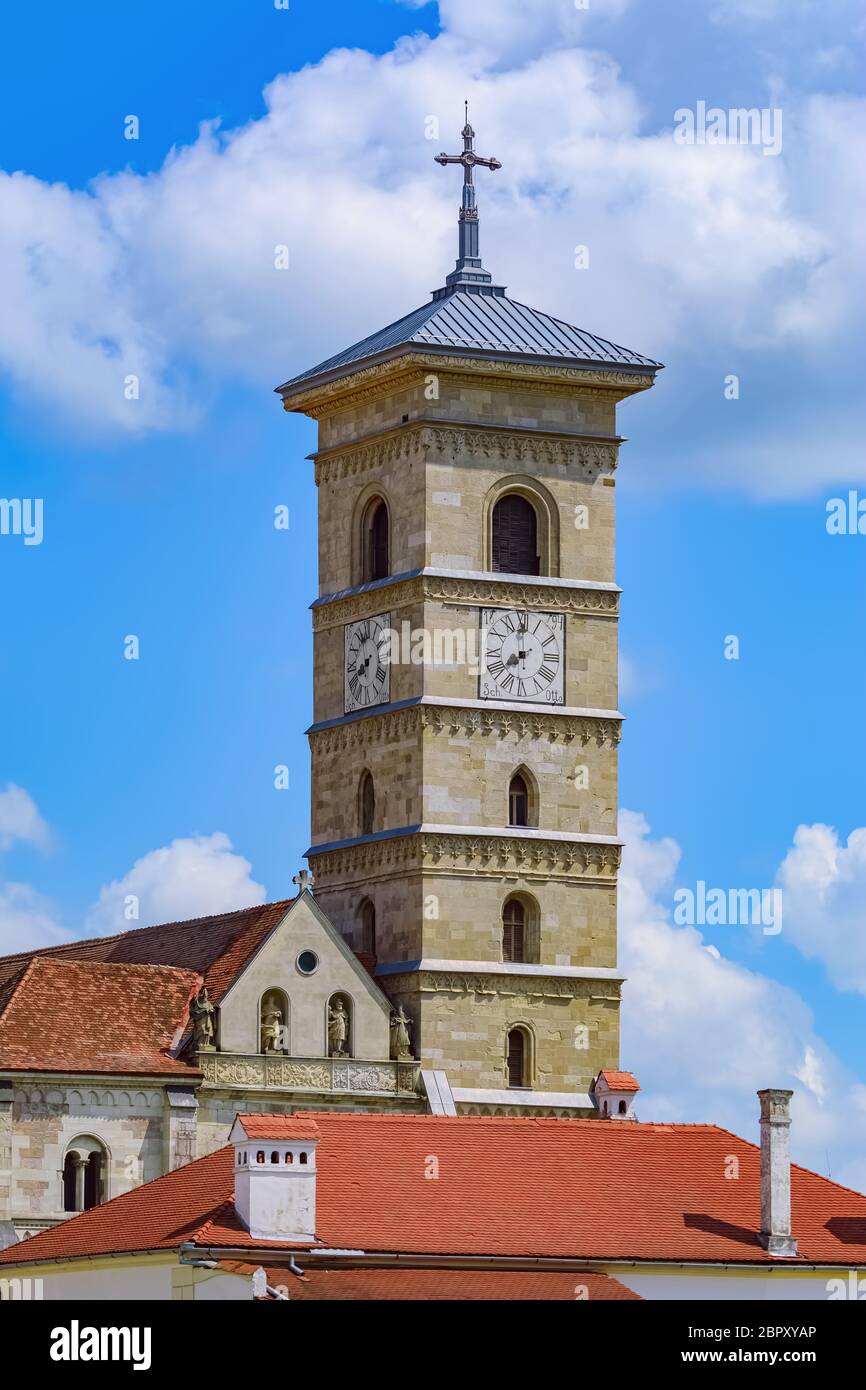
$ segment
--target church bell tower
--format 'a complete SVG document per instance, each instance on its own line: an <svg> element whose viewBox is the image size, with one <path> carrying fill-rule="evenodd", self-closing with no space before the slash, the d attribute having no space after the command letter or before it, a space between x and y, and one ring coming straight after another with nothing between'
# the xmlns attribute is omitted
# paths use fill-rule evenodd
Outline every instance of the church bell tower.
<svg viewBox="0 0 866 1390"><path fill-rule="evenodd" d="M617 835L617 755L622 717L617 708L617 627L619 596L614 574L617 403L651 386L660 364L511 299L482 265L473 172L502 166L477 155L467 113L462 153L436 158L463 167L458 263L428 304L279 387L285 408L317 419L319 593L313 604L315 705L312 729L312 840L308 855L318 903L410 1019L413 1047L425 1068L445 1075L459 1111L594 1114L589 1086L600 1070L618 1070L621 978L617 971L616 887L621 848Z"/></svg>

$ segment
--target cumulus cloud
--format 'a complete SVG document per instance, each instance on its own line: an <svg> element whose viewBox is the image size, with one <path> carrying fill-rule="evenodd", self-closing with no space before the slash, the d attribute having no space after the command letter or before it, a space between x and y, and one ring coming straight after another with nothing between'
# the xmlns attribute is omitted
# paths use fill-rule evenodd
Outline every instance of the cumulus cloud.
<svg viewBox="0 0 866 1390"><path fill-rule="evenodd" d="M251 863L235 851L227 834L217 832L208 836L175 839L167 846L152 851L139 858L124 877L103 886L87 921L87 934L106 935L153 923L167 922L224 912L261 903L266 899L265 888L251 878Z"/></svg>
<svg viewBox="0 0 866 1390"><path fill-rule="evenodd" d="M834 828L823 824L799 825L794 835L793 844L780 867L778 878L784 893L784 937L806 957L823 963L836 989L866 993L866 828L856 828L843 843Z"/></svg>
<svg viewBox="0 0 866 1390"><path fill-rule="evenodd" d="M51 838L49 828L40 814L34 801L27 791L13 783L8 783L4 791L0 791L0 850L9 850L17 841L44 849L49 846Z"/></svg>
<svg viewBox="0 0 866 1390"><path fill-rule="evenodd" d="M496 153L506 167L482 182L482 252L512 294L651 355L676 355L690 344L814 352L835 337L840 351L862 331L863 263L855 248L866 163L853 154L866 140L866 104L847 97L814 99L785 114L785 145L778 159L749 148L675 145L670 121L647 131L638 96L605 53L576 47L583 18L573 5L489 0L474 6L442 0L442 34L404 39L388 54L341 50L266 87L264 116L234 131L206 122L194 144L173 150L160 170L143 178L128 171L98 178L83 192L20 175L0 176L0 290L5 310L0 336L0 365L23 396L45 399L91 428L141 430L187 427L221 381L231 378L274 384L419 304L450 267L455 256L457 178L432 166L432 154L457 142L465 95L485 153ZM577 245L589 246L590 270L573 268ZM139 378L139 399L126 399L125 384L131 374ZM289 247L289 270L274 267L280 246Z"/></svg>
<svg viewBox="0 0 866 1390"><path fill-rule="evenodd" d="M680 850L672 839L653 840L645 817L625 810L620 817L620 831L626 842L619 889L620 963L628 982L624 992L622 1062L637 1074L644 1088L638 1109L643 1119L714 1122L756 1141L758 1130L757 1090L770 1085L794 1089L792 1143L795 1159L826 1173L828 1153L834 1179L866 1188L866 1090L816 1034L810 1008L794 990L728 959L695 928L673 926L669 906Z"/></svg>

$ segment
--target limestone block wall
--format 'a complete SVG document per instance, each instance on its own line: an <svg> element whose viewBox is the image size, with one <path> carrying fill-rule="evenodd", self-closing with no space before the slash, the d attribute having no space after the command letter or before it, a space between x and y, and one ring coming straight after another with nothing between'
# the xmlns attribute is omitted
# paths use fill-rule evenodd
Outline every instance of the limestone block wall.
<svg viewBox="0 0 866 1390"><path fill-rule="evenodd" d="M389 977L388 990L403 1006L418 1031L421 1059L428 1067L445 1069L452 1087L499 1089L507 1087L506 1041L509 1030L519 1024L531 1035L533 1059L529 1081L534 1090L586 1092L599 1069L618 1066L619 1048L618 1026L619 986L609 982L567 981L564 987L570 993L556 994L557 983L502 976L451 976L426 974Z"/></svg>
<svg viewBox="0 0 866 1390"><path fill-rule="evenodd" d="M530 920L538 915L538 963L550 966L580 966L612 968L616 966L616 930L615 883L611 880L585 882L551 878L543 872L498 871L480 866L469 873L427 872L421 877L426 911L424 922L424 958L467 961L502 961L502 910L505 899L516 892L528 902Z"/></svg>
<svg viewBox="0 0 866 1390"><path fill-rule="evenodd" d="M107 1197L114 1197L160 1175L164 1171L163 1158L164 1101L162 1087L45 1084L15 1084L12 1108L11 1158L5 1219L56 1219L63 1218L62 1173L65 1154L75 1138L90 1136L100 1141L107 1152Z"/></svg>

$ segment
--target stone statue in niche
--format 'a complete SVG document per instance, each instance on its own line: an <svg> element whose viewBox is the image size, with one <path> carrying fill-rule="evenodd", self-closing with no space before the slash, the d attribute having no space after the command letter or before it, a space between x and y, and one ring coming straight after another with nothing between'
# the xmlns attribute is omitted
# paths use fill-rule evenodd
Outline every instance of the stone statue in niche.
<svg viewBox="0 0 866 1390"><path fill-rule="evenodd" d="M391 1058L397 1060L412 1059L411 1039L409 1029L409 1022L401 1004L392 1015L390 1022L391 1034Z"/></svg>
<svg viewBox="0 0 866 1390"><path fill-rule="evenodd" d="M343 1001L338 995L329 1007L328 1016L328 1048L329 1056L336 1057L348 1056L349 1015Z"/></svg>
<svg viewBox="0 0 866 1390"><path fill-rule="evenodd" d="M266 1053L282 1052L283 1015L281 1010L274 1000L266 1000L263 1008L261 1030L261 1052Z"/></svg>
<svg viewBox="0 0 866 1390"><path fill-rule="evenodd" d="M190 1016L192 1023L195 1050L204 1051L214 1050L215 1024L216 1009L209 999L207 990L205 986L190 1000Z"/></svg>

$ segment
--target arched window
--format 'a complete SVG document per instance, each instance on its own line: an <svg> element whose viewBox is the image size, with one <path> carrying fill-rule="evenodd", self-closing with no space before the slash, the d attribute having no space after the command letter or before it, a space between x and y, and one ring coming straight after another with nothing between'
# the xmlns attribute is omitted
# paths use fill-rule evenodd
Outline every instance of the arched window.
<svg viewBox="0 0 866 1390"><path fill-rule="evenodd" d="M373 834L375 818L375 790L372 776L369 771L365 771L362 776L359 788L358 800L360 835Z"/></svg>
<svg viewBox="0 0 866 1390"><path fill-rule="evenodd" d="M620 1100L618 1107L618 1113L621 1115L625 1115L627 1112L627 1104L624 1100Z"/></svg>
<svg viewBox="0 0 866 1390"><path fill-rule="evenodd" d="M63 1168L63 1210L69 1212L79 1212L91 1209L106 1199L107 1157L105 1147L97 1140L89 1136L80 1136L73 1141L65 1154Z"/></svg>
<svg viewBox="0 0 866 1390"><path fill-rule="evenodd" d="M507 1083L509 1087L525 1087L529 1085L529 1047L527 1035L524 1029L518 1027L509 1030L507 1037L506 1060Z"/></svg>
<svg viewBox="0 0 866 1390"><path fill-rule="evenodd" d="M366 899L361 903L360 916L360 950L372 956L376 956L376 918L375 907L371 899Z"/></svg>
<svg viewBox="0 0 866 1390"><path fill-rule="evenodd" d="M281 989L269 989L262 997L260 1005L260 1049L262 1053L286 1053L288 1048L289 1005L287 996Z"/></svg>
<svg viewBox="0 0 866 1390"><path fill-rule="evenodd" d="M503 910L503 961L524 962L526 958L526 909L520 899L510 898L506 901Z"/></svg>
<svg viewBox="0 0 866 1390"><path fill-rule="evenodd" d="M362 524L362 582L371 582L385 578L390 574L389 537L389 519L387 506L381 498L374 498L365 509Z"/></svg>
<svg viewBox="0 0 866 1390"><path fill-rule="evenodd" d="M538 533L537 516L534 507L526 498L516 493L508 493L496 502L492 516L492 567L493 571L529 575L539 575Z"/></svg>
<svg viewBox="0 0 866 1390"><path fill-rule="evenodd" d="M529 791L525 778L519 773L515 773L509 784L508 803L508 825L513 826L529 826Z"/></svg>

